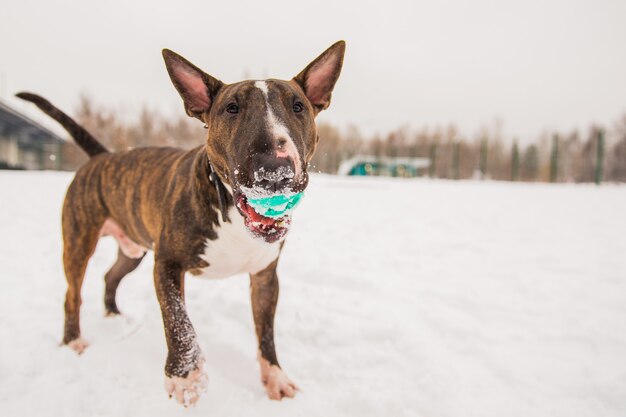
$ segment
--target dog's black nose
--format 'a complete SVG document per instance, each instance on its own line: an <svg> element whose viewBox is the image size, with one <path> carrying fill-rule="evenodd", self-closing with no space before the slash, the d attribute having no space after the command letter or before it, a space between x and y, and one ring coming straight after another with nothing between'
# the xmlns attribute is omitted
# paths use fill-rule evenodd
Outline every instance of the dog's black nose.
<svg viewBox="0 0 626 417"><path fill-rule="evenodd" d="M295 173L294 164L291 158L277 157L273 155L265 154L259 154L254 157L252 165L251 175L250 179L254 186L259 187L268 191L277 192L283 191L289 187L293 181Z"/></svg>

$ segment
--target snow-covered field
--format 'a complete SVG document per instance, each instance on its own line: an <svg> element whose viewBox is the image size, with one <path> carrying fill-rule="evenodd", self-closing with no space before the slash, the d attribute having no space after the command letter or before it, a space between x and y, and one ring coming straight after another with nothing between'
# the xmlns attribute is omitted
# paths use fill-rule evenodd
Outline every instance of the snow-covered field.
<svg viewBox="0 0 626 417"><path fill-rule="evenodd" d="M471 182L314 177L305 199L294 215L294 224L279 267L281 290L276 322L277 353L285 371L303 390L294 400L269 401L260 383L246 275L212 282L189 278L186 286L188 309L208 362L209 390L194 409L185 410L164 395L162 370L166 353L161 318L152 283L150 257L122 283L118 295L123 318L103 317L103 275L115 258L115 241L102 239L89 267L83 289L82 330L92 346L80 357L60 344L65 283L61 264L60 205L71 175L60 173L0 172L0 416L326 416L530 417L547 416L626 416L626 186L539 185Z"/></svg>

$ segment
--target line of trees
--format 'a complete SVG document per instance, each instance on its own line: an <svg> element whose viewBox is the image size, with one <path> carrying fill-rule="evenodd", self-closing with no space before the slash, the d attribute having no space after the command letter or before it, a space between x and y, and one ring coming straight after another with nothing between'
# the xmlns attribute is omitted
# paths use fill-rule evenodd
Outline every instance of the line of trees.
<svg viewBox="0 0 626 417"><path fill-rule="evenodd" d="M463 134L453 125L442 128L412 130L406 127L397 129L384 136L365 137L354 125L342 130L325 122L317 128L320 139L317 151L311 164L314 171L334 174L343 160L359 154L394 157L421 157L430 159L430 166L425 174L434 178L457 179L481 178L514 181L587 182L601 181L626 182L626 114L610 130L592 125L584 134L578 131L547 133L542 134L535 143L522 144L514 140L508 141L503 138L498 124L491 129L484 128L476 137L471 138ZM82 96L75 118L109 148L116 151L145 146L171 146L190 148L204 143L206 132L199 123L182 114L177 117L167 117L147 108L143 108L135 121L124 121L116 112L94 104L88 97ZM69 142L63 154L64 169L74 169L86 161L84 154Z"/></svg>
<svg viewBox="0 0 626 417"><path fill-rule="evenodd" d="M382 137L364 138L354 126L342 131L328 124L321 125L319 129L320 140L318 150L312 162L314 169L327 173L336 173L341 161L359 154L394 157L418 157L430 159L430 166L425 175L435 178L453 179L486 178L497 180L519 181L572 182L626 182L626 115L610 130L593 125L583 134L577 130L567 133L559 132L542 134L535 143L522 144L514 139L510 141L504 140L497 127L491 130L485 129L473 139L460 133L453 124L445 128L425 129L416 131L406 128L400 128Z"/></svg>

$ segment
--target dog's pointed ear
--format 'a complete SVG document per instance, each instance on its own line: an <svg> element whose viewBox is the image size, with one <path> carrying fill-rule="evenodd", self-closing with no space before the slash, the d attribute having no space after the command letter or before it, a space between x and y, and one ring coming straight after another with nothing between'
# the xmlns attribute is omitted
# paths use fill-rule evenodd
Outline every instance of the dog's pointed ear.
<svg viewBox="0 0 626 417"><path fill-rule="evenodd" d="M301 86L317 113L327 108L330 104L332 91L339 76L341 71L345 49L345 41L338 41L325 51L293 79Z"/></svg>
<svg viewBox="0 0 626 417"><path fill-rule="evenodd" d="M172 51L167 49L163 49L162 53L168 73L172 82L182 98L184 102L185 109L188 115L199 119L203 121L203 114L209 110L217 93L224 84L219 80L207 74L181 56Z"/></svg>

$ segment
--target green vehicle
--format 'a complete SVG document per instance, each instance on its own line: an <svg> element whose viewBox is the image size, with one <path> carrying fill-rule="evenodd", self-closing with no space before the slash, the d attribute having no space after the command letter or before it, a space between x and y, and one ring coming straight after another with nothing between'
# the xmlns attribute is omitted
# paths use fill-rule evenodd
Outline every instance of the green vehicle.
<svg viewBox="0 0 626 417"><path fill-rule="evenodd" d="M358 155L342 162L338 171L339 175L360 176L377 176L406 177L410 178L423 175L429 166L430 162L428 158L390 157L378 157L366 155Z"/></svg>

